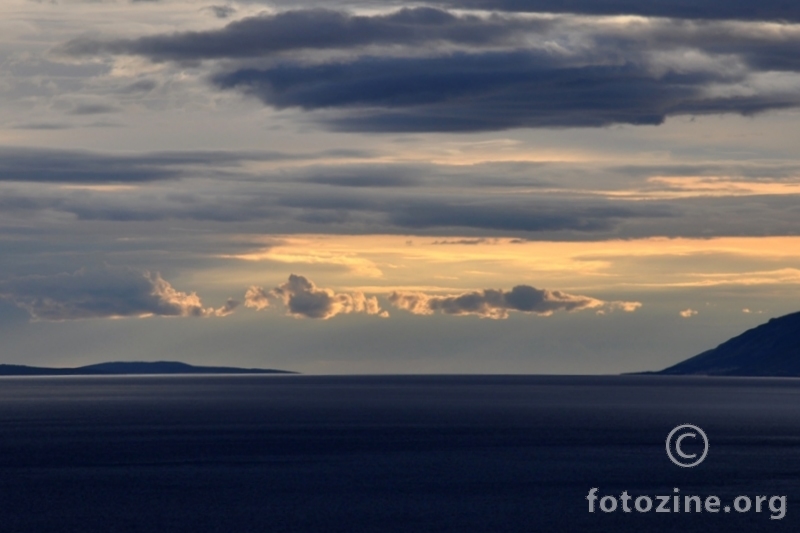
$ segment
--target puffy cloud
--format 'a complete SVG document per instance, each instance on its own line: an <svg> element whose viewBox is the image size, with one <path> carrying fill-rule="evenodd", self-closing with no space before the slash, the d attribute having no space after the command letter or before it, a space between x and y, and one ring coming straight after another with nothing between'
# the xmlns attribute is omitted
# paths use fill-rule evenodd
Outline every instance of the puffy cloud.
<svg viewBox="0 0 800 533"><path fill-rule="evenodd" d="M231 298L229 298L223 306L215 310L214 311L214 316L222 317L227 316L233 313L235 309L239 307L240 302Z"/></svg>
<svg viewBox="0 0 800 533"><path fill-rule="evenodd" d="M249 308L253 308L257 311L263 310L269 306L269 292L264 290L263 287L251 286L246 292L244 305Z"/></svg>
<svg viewBox="0 0 800 533"><path fill-rule="evenodd" d="M266 292L262 287L253 286L248 289L245 298L245 306L260 310L268 307L270 298L278 299L284 304L289 315L300 318L328 319L339 314L361 313L385 317L389 314L381 309L376 297L366 297L363 293L356 291L348 293L336 293L330 289L317 287L314 283L303 276L291 274L288 281Z"/></svg>
<svg viewBox="0 0 800 533"><path fill-rule="evenodd" d="M625 312L633 312L637 310L642 306L641 302L627 301L614 301L612 302L607 302L607 306L612 310L621 310Z"/></svg>
<svg viewBox="0 0 800 533"><path fill-rule="evenodd" d="M106 267L90 269L81 269L73 273L65 273L49 276L27 276L0 282L0 297L8 299L27 311L35 319L60 321L73 319L167 316L198 317L225 316L233 312L238 303L230 299L222 308L204 307L198 294L179 291L157 273L143 272L121 267Z"/></svg>
<svg viewBox="0 0 800 533"><path fill-rule="evenodd" d="M455 295L439 296L418 292L409 292L395 291L388 298L395 307L420 315L428 315L438 312L450 315L475 315L483 318L506 319L510 310L547 316L556 311L574 311L586 309L620 309L630 313L642 305L638 302L605 302L588 296L574 295L563 292L536 288L526 285L517 285L509 291L493 289L474 291Z"/></svg>
<svg viewBox="0 0 800 533"><path fill-rule="evenodd" d="M690 318L698 314L698 311L689 308L684 310L680 311L679 315L684 318Z"/></svg>

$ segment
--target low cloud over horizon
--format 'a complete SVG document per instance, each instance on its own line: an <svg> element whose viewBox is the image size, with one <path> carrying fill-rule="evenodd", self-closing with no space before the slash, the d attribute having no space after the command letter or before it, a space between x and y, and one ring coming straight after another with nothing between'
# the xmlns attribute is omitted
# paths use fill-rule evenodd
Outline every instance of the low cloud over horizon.
<svg viewBox="0 0 800 533"><path fill-rule="evenodd" d="M157 273L107 265L101 268L82 268L72 273L20 277L0 282L0 299L6 299L28 312L33 319L55 321L96 318L194 317L223 317L231 315L243 303L230 297L220 308L204 307L200 298L195 292L188 293L177 290ZM630 313L642 306L640 302L606 301L556 290L542 290L526 285L517 285L509 291L490 289L472 291L454 295L437 295L416 291L394 290L386 297L392 306L417 315L429 315L438 312L449 315L474 315L484 318L505 319L511 311L547 316L557 311L575 311L594 309L599 314L619 309ZM290 274L287 281L268 290L256 285L250 286L245 293L243 306L260 312L278 302L285 308L288 317L326 320L338 315L353 314L375 315L385 319L391 315L381 307L376 295L369 296L360 291L337 292L332 289L320 287L305 276Z"/></svg>
<svg viewBox="0 0 800 533"><path fill-rule="evenodd" d="M517 285L509 291L494 289L487 289L454 295L439 296L418 292L394 291L389 296L389 301L396 307L417 315L428 315L436 313L459 316L474 315L482 318L499 319L507 319L510 311L514 311L542 316L549 316L558 311L568 312L593 309L600 313L610 310L620 309L626 312L633 312L642 306L641 302L625 302L621 301L607 302L587 296L569 294L558 290L537 289L528 285Z"/></svg>
<svg viewBox="0 0 800 533"><path fill-rule="evenodd" d="M170 317L205 317L230 315L239 304L236 300L230 299L221 308L204 307L198 294L178 291L158 273L142 272L130 268L106 266L102 268L81 269L71 274L65 273L48 276L28 276L0 282L0 299L5 298L27 311L33 319L55 321L96 318L119 318L132 317L141 318L153 316Z"/></svg>
<svg viewBox="0 0 800 533"><path fill-rule="evenodd" d="M269 306L270 299L275 299L281 302L285 307L288 315L297 318L328 319L340 314L358 313L388 317L388 312L381 309L376 297L367 297L359 291L337 293L330 289L317 287L313 282L303 276L291 274L288 281L268 291L258 286L251 286L246 293L244 305L259 311Z"/></svg>

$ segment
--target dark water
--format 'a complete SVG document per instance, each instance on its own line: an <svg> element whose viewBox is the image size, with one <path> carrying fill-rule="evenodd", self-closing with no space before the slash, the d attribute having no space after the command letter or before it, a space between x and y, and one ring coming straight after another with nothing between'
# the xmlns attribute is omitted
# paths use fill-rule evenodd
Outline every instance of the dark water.
<svg viewBox="0 0 800 533"><path fill-rule="evenodd" d="M0 532L226 532L459 532L723 532L800 531L800 380L724 379L653 377L374 377L246 376L234 377L0 378ZM587 492L597 486L601 495L671 495L677 486L683 495L716 495L729 505L737 495L786 495L786 518L773 521L766 503L761 513L660 513L588 512ZM704 429L711 443L706 461L694 468L679 468L668 461L664 441L671 428L689 422Z"/></svg>

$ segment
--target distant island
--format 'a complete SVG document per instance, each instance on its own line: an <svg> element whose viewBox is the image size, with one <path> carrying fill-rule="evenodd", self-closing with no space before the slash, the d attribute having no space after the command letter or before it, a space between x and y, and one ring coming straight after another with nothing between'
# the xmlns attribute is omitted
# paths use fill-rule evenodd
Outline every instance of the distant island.
<svg viewBox="0 0 800 533"><path fill-rule="evenodd" d="M670 375L746 376L763 377L800 377L800 312L795 312L769 321L725 342L714 348L658 372L650 372L647 374Z"/></svg>
<svg viewBox="0 0 800 533"><path fill-rule="evenodd" d="M149 375L166 374L170 375L225 374L295 374L295 372L281 370L208 366L195 366L180 362L160 361L158 362L109 362L72 368L55 368L18 365L0 364L0 376L79 376L118 375Z"/></svg>

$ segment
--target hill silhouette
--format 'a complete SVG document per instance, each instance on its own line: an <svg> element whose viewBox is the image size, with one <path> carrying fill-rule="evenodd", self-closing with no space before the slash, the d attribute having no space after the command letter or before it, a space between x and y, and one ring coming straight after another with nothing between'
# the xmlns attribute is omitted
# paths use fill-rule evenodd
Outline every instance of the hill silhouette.
<svg viewBox="0 0 800 533"><path fill-rule="evenodd" d="M160 361L158 362L108 362L73 368L54 368L19 365L0 364L0 376L67 376L90 375L144 375L167 374L177 375L182 374L295 374L293 372L271 369L238 368L234 367L199 366L190 365L182 362Z"/></svg>
<svg viewBox="0 0 800 533"><path fill-rule="evenodd" d="M770 320L766 323L746 331L716 347L668 368L654 373L669 375L765 376L784 377L800 377L800 312L790 314Z"/></svg>

